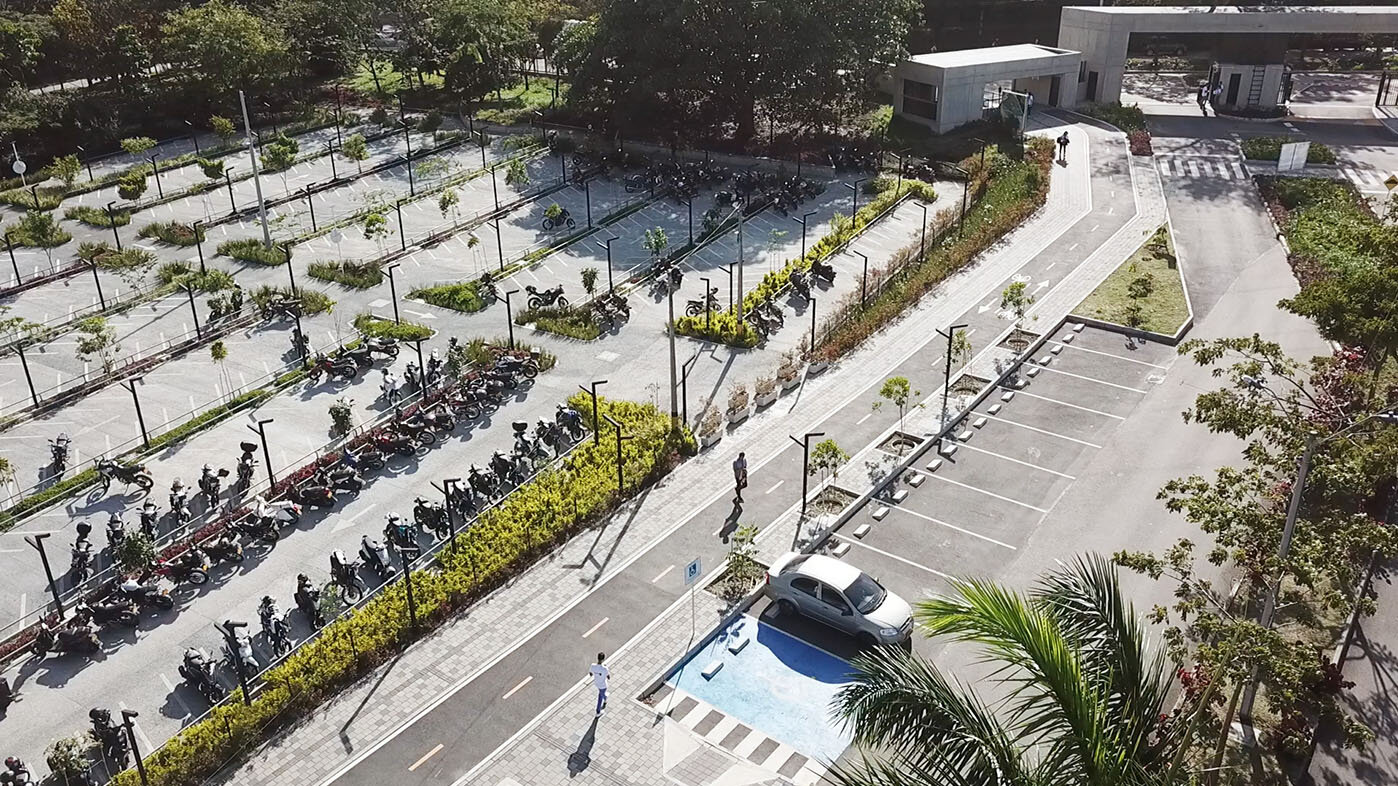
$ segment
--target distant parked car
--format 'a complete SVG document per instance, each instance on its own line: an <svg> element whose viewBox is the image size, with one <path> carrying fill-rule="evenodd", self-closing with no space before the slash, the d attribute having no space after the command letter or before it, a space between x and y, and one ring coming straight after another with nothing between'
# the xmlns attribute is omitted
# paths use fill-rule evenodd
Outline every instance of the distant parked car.
<svg viewBox="0 0 1398 786"><path fill-rule="evenodd" d="M777 559L767 572L765 592L776 603L781 614L797 613L854 636L864 646L903 644L909 640L913 625L910 605L900 597L884 588L877 580L850 564L827 556L790 552Z"/></svg>

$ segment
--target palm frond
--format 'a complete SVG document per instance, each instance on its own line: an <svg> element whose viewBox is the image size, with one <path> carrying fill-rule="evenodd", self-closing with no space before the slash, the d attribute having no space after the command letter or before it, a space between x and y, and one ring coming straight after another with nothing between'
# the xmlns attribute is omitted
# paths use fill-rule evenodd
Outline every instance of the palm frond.
<svg viewBox="0 0 1398 786"><path fill-rule="evenodd" d="M883 648L854 659L855 680L835 697L834 710L854 727L856 741L864 745L886 748L904 773L918 772L937 776L924 781L910 781L927 785L948 783L982 786L1025 782L1026 771L1020 753L1027 747L1004 729L1000 720L972 693L948 681L933 664L897 648ZM887 773L870 783L900 784Z"/></svg>

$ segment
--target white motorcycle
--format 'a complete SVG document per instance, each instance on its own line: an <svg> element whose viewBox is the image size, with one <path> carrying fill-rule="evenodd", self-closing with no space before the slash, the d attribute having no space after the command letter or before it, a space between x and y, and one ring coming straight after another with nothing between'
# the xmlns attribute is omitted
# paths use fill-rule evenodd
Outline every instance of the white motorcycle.
<svg viewBox="0 0 1398 786"><path fill-rule="evenodd" d="M293 525L300 521L302 506L288 500L280 500L273 502L269 502L259 496L257 503L256 514L263 523L274 521L280 526Z"/></svg>

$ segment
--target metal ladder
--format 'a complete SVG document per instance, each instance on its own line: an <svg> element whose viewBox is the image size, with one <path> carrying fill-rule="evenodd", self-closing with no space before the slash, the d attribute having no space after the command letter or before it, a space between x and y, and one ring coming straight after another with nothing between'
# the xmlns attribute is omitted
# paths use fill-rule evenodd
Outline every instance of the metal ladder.
<svg viewBox="0 0 1398 786"><path fill-rule="evenodd" d="M1247 103L1248 106L1255 106L1260 103L1265 75L1265 68L1254 66L1252 72L1252 77L1248 92Z"/></svg>

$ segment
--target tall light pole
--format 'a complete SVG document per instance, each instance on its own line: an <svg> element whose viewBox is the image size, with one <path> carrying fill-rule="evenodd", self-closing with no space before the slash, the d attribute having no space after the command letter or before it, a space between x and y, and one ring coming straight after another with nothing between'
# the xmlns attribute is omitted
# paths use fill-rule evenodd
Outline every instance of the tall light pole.
<svg viewBox="0 0 1398 786"><path fill-rule="evenodd" d="M670 387L670 411L672 426L679 416L678 399L678 380L675 335L674 292L675 286L666 287L667 294L668 321L667 326Z"/></svg>
<svg viewBox="0 0 1398 786"><path fill-rule="evenodd" d="M233 662L243 692L244 704L251 705L251 692L245 666L238 652L238 644L236 634L236 629L247 627L247 623L231 620L224 620L223 624L214 623L214 627L224 636L225 644L229 649L230 658Z"/></svg>
<svg viewBox="0 0 1398 786"><path fill-rule="evenodd" d="M857 214L858 204L858 190L860 185L868 180L868 178L859 178L854 181L853 184L849 183L842 184L852 191L852 200L851 221L853 222Z"/></svg>
<svg viewBox="0 0 1398 786"><path fill-rule="evenodd" d="M255 426L249 425L246 427L258 435L264 455L264 459L269 479L269 495L271 488L275 486L275 477L272 464L267 440L265 434L265 425L275 421L271 418L257 420Z"/></svg>
<svg viewBox="0 0 1398 786"><path fill-rule="evenodd" d="M808 500L809 461L810 447L810 439L824 436L825 432L807 432L799 439L794 436L788 435L791 440L803 448L802 492L800 513L797 524L797 529L794 542L799 541L801 524L805 521L807 512Z"/></svg>
<svg viewBox="0 0 1398 786"><path fill-rule="evenodd" d="M239 90L239 99L244 121L247 148L252 169L261 224L263 232L264 246L270 250L272 245L266 207L260 183L260 173L255 146L255 140L252 131L244 92ZM230 184L230 198L232 193Z"/></svg>
<svg viewBox="0 0 1398 786"><path fill-rule="evenodd" d="M741 327L744 321L744 315L743 311L744 301L743 275L744 261L744 230L745 204L738 197L736 209L738 216L738 252L736 296L736 323Z"/></svg>
<svg viewBox="0 0 1398 786"><path fill-rule="evenodd" d="M201 274L207 272L204 256L202 252L203 231L202 224L202 220L195 220L192 225L195 238Z"/></svg>
<svg viewBox="0 0 1398 786"><path fill-rule="evenodd" d="M390 286L391 299L395 323L401 323L399 311L398 299L396 295L395 270L399 267L401 263L394 263L387 266L388 278Z"/></svg>
<svg viewBox="0 0 1398 786"><path fill-rule="evenodd" d="M513 294L516 294L521 290L515 289L505 292L505 298L507 313L507 321L509 342L509 346L512 351L515 349L515 342L513 330L513 323L511 298Z"/></svg>
<svg viewBox="0 0 1398 786"><path fill-rule="evenodd" d="M604 241L594 241L599 248L605 249L607 261L608 283L608 288L609 294L614 294L613 270L612 265L611 243L619 237L614 235L608 238Z"/></svg>
<svg viewBox="0 0 1398 786"><path fill-rule="evenodd" d="M806 253L807 223L810 216L814 215L819 211L810 211L805 213L800 217L791 217L791 220L800 224L802 228L801 241L801 254L800 258L804 260Z"/></svg>
<svg viewBox="0 0 1398 786"><path fill-rule="evenodd" d="M851 250L850 253L859 256L863 261L863 270L861 280L860 294L861 308L866 305L867 291L868 259L864 253Z"/></svg>
<svg viewBox="0 0 1398 786"><path fill-rule="evenodd" d="M594 444L600 444L600 423L598 411L598 404L597 387L609 381L604 379L590 382L588 387L579 386L580 389L590 394L592 402L594 435Z"/></svg>
<svg viewBox="0 0 1398 786"><path fill-rule="evenodd" d="M140 714L136 711L122 708L121 713L123 721L122 725L125 730L142 786L148 786L149 781L145 770L141 752L139 748L134 728L134 719Z"/></svg>
<svg viewBox="0 0 1398 786"><path fill-rule="evenodd" d="M145 425L142 411L138 395L136 391L136 382L143 382L143 376L135 376L119 383L131 393L137 417L139 427L142 435L144 448L149 449L150 445L148 432Z"/></svg>
<svg viewBox="0 0 1398 786"><path fill-rule="evenodd" d="M616 455L617 465L618 497L620 501L624 489L623 456L623 442L633 438L633 436L623 434L623 426L609 415L604 415L603 418L613 425L617 431Z"/></svg>
<svg viewBox="0 0 1398 786"><path fill-rule="evenodd" d="M919 206L922 211L922 220L920 246L919 261L925 260L926 256L926 239L927 217L927 205L919 201Z"/></svg>
<svg viewBox="0 0 1398 786"><path fill-rule="evenodd" d="M60 618L64 616L65 610L60 597L57 583L52 572L50 563L45 550L43 541L53 534L49 532L42 532L31 535L26 535L24 539L26 543L38 551L56 609Z"/></svg>
<svg viewBox="0 0 1398 786"><path fill-rule="evenodd" d="M117 223L115 219L115 209L114 211L115 200L106 204L106 210L109 220L109 225L111 226L118 251L122 250L121 240L117 228Z"/></svg>

